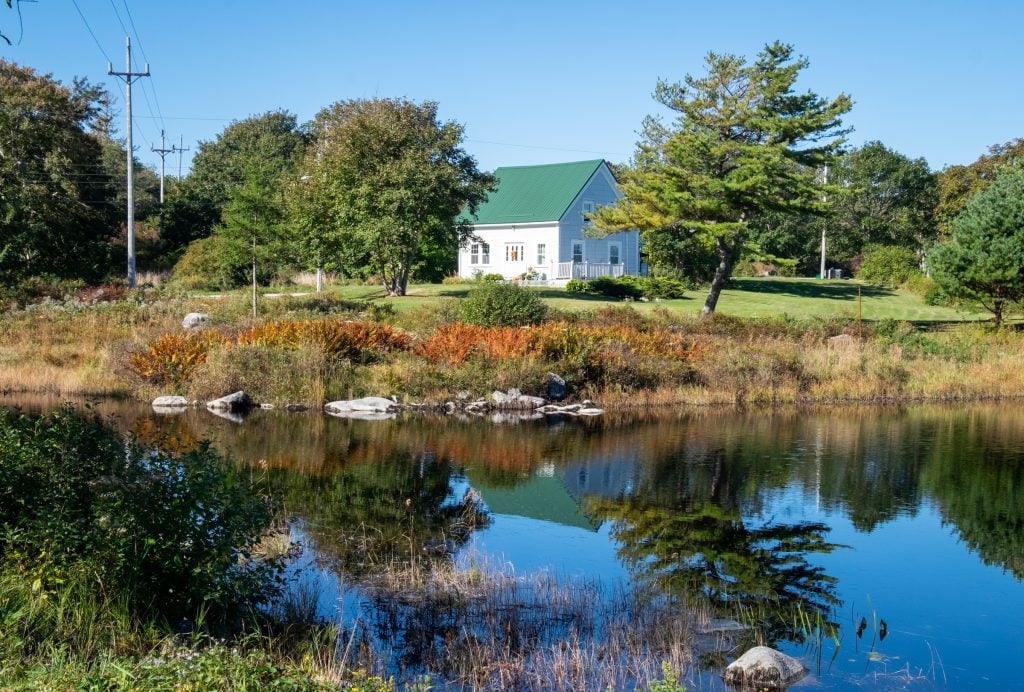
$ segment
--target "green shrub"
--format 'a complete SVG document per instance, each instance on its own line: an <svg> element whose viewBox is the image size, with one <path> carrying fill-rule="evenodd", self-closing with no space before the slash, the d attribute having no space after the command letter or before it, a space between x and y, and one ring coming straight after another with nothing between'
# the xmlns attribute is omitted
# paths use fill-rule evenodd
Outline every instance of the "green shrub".
<svg viewBox="0 0 1024 692"><path fill-rule="evenodd" d="M174 622L204 614L209 623L229 624L277 592L277 566L253 559L253 548L270 524L273 509L244 476L239 476L206 446L176 456L126 442L97 417L86 417L67 408L44 419L0 411L0 552L6 569L22 574L35 591L56 595L68 583L87 573L99 597L120 601L136 613Z"/></svg>
<svg viewBox="0 0 1024 692"><path fill-rule="evenodd" d="M601 277L587 281L575 278L566 285L566 291L599 295L621 299L672 299L683 298L689 287L687 283L678 279L663 277L645 277L627 275L616 278Z"/></svg>
<svg viewBox="0 0 1024 692"><path fill-rule="evenodd" d="M919 267L919 260L915 252L909 248L898 246L877 246L865 253L856 275L858 279L878 285L889 287L897 287L905 283L916 275L920 275Z"/></svg>
<svg viewBox="0 0 1024 692"><path fill-rule="evenodd" d="M476 277L480 282L487 283L500 283L504 281L504 277L500 274L496 273L489 273L485 274L481 274Z"/></svg>
<svg viewBox="0 0 1024 692"><path fill-rule="evenodd" d="M548 308L534 291L513 284L499 283L486 283L472 290L461 302L458 309L459 315L464 322L485 326L520 326L537 324L543 321Z"/></svg>
<svg viewBox="0 0 1024 692"><path fill-rule="evenodd" d="M225 252L223 239L217 236L211 236L191 242L174 267L171 282L173 286L187 290L226 290L242 284L244 268L236 265L226 258L231 254Z"/></svg>

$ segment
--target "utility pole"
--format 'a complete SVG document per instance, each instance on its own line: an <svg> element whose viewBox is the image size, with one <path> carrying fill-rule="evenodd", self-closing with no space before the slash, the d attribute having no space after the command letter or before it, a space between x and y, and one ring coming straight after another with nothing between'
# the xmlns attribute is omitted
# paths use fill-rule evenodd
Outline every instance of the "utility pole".
<svg viewBox="0 0 1024 692"><path fill-rule="evenodd" d="M126 72L114 72L111 65L108 61L108 75L121 77L125 80L126 88L127 176L127 281L129 288L134 288L136 283L136 268L134 222L134 156L132 138L132 103L131 99L132 83L139 78L150 76L148 62L143 72L133 72L131 61L131 46L130 37L126 36Z"/></svg>
<svg viewBox="0 0 1024 692"><path fill-rule="evenodd" d="M187 148L183 147L183 134L180 138L180 143L177 149L177 152L179 156L178 176L179 182L182 175L182 152L190 150Z"/></svg>
<svg viewBox="0 0 1024 692"><path fill-rule="evenodd" d="M823 218L821 241L820 273L820 277L822 280L826 279L826 232ZM824 171L824 184L828 185L828 166L825 164ZM822 198L827 201L827 194Z"/></svg>
<svg viewBox="0 0 1024 692"><path fill-rule="evenodd" d="M160 197L159 195L160 204L163 205L164 200L165 161L166 154L175 152L177 150L173 144L169 149L165 147L165 142L164 131L161 130L161 148L151 147L152 151L159 154L161 158L160 181Z"/></svg>

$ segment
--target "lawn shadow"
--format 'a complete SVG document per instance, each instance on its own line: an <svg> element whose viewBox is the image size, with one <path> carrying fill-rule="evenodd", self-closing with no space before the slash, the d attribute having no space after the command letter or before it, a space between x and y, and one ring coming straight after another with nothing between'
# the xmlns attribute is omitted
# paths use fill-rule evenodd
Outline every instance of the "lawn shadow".
<svg viewBox="0 0 1024 692"><path fill-rule="evenodd" d="M605 302L620 302L622 300L606 296L594 294L571 292L562 289L542 288L537 289L533 289L537 295L543 299L569 299L582 301Z"/></svg>
<svg viewBox="0 0 1024 692"><path fill-rule="evenodd" d="M860 285L846 282L842 283L831 281L803 281L735 278L730 281L729 288L754 293L835 300L856 300L859 286L862 297L869 298L883 297L896 295L894 291L881 287Z"/></svg>

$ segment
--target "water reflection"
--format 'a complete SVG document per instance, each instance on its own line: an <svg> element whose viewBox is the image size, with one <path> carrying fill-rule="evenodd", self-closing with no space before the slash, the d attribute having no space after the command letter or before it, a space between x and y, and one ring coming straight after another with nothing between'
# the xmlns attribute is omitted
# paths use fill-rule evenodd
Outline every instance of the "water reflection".
<svg viewBox="0 0 1024 692"><path fill-rule="evenodd" d="M914 583L936 584L935 575L902 560L899 547L887 554L888 564L864 563L874 541L888 530L925 545L945 539L924 520L937 515L978 560L1008 573L1002 582L990 581L991 599L973 607L997 614L1010 602L1024 604L1019 582L1024 575L1024 407L1002 405L744 414L704 411L640 420L597 420L499 425L446 418L415 417L375 422L335 420L319 415L257 411L241 426L192 410L177 416L159 416L145 408L104 403L127 431L152 444L185 448L204 438L243 464L267 465L289 511L306 523L308 533L337 572L364 574L373 557L400 561L427 555L451 556L481 530L488 535L502 530L501 516L518 516L528 523L533 549L545 541L553 522L582 533L608 535L634 579L688 600L698 594L724 613L754 613L767 642L799 641L808 633L799 618L820 615L853 637L865 590L914 593ZM884 642L894 656L913 659L898 613L884 612L893 631ZM996 626L983 642L981 650L993 649L1008 633ZM854 576L870 586L852 594L843 587ZM978 578L966 555L954 569ZM929 603L935 623L949 601ZM986 661L986 676L997 681L1000 666ZM845 641L841 663L858 642ZM935 588L930 598L957 598ZM896 565L906 584L892 583Z"/></svg>

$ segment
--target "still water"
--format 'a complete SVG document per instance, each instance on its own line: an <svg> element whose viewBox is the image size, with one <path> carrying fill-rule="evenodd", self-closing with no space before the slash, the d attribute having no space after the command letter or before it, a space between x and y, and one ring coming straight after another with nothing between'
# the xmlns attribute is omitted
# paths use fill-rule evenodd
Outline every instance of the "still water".
<svg viewBox="0 0 1024 692"><path fill-rule="evenodd" d="M484 561L525 574L542 570L564 577L653 586L686 600L707 602L716 616L755 622L765 641L801 658L813 673L801 686L834 689L1024 689L1019 663L1024 643L1024 406L1013 404L774 413L692 412L632 420L536 421L514 424L418 417L384 421L350 421L309 414L256 411L241 425L199 410L163 417L142 406L104 402L96 406L139 439L166 447L185 447L205 438L239 463L265 470L314 553L303 558L324 581L332 580L332 564L357 575L367 553L407 543L409 552L445 550L464 564ZM326 615L345 617L344 596L337 583L322 585L319 604ZM467 493L479 498L487 515L467 528L463 523ZM697 670L690 686L717 687L718 677ZM51 407L51 400L5 400L30 409Z"/></svg>

